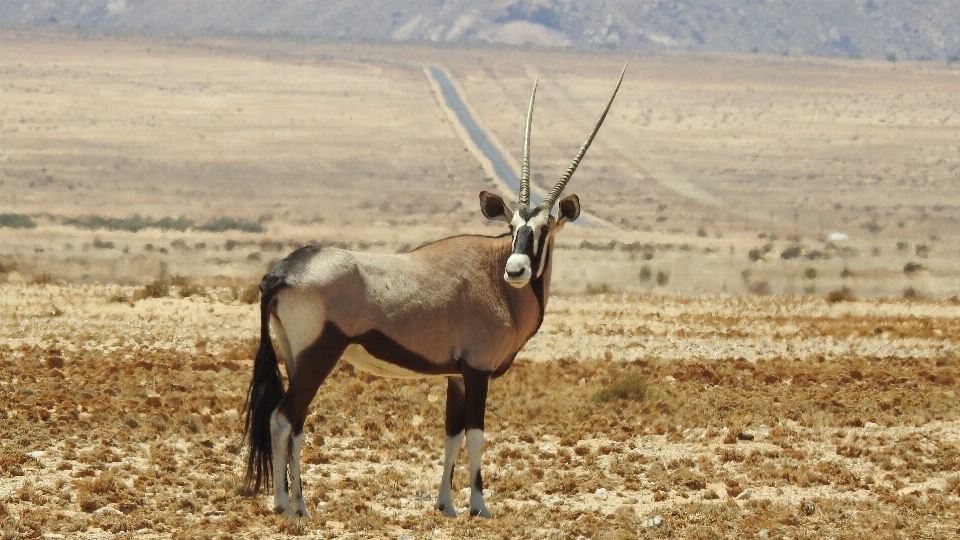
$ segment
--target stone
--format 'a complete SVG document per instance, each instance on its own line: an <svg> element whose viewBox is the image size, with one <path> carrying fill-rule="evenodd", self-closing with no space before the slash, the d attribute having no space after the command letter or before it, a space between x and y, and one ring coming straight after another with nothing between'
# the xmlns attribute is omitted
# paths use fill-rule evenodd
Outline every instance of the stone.
<svg viewBox="0 0 960 540"><path fill-rule="evenodd" d="M108 506L104 506L94 511L93 515L97 516L110 515L114 515L119 516L124 514L122 512L114 508Z"/></svg>
<svg viewBox="0 0 960 540"><path fill-rule="evenodd" d="M659 514L654 516L646 519L641 523L641 527L645 528L662 527L664 520Z"/></svg>
<svg viewBox="0 0 960 540"><path fill-rule="evenodd" d="M717 482L713 483L706 483L706 490L712 491L720 498L724 499L728 497L728 492L727 488L725 484L721 482Z"/></svg>

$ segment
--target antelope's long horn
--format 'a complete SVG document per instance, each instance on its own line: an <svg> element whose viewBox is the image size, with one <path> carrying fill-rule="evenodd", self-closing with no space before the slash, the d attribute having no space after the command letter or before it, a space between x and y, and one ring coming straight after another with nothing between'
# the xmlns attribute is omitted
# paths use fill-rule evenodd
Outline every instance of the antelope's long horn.
<svg viewBox="0 0 960 540"><path fill-rule="evenodd" d="M600 128L614 100L622 82L626 68L626 63L620 75L620 78L610 98L589 135L559 181L552 189L544 201L542 206L550 210L554 205L565 187L576 170L579 164Z"/></svg>
<svg viewBox="0 0 960 540"><path fill-rule="evenodd" d="M530 207L530 141L533 111L538 78L536 78L530 100L526 122L523 149L523 158L519 189L519 205L525 207Z"/></svg>

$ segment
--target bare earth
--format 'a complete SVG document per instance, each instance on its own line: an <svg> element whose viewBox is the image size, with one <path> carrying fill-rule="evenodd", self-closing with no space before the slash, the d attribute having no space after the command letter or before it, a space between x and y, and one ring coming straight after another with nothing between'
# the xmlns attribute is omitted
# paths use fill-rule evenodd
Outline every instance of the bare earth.
<svg viewBox="0 0 960 540"><path fill-rule="evenodd" d="M960 534L960 363L956 350L960 321L960 68L942 63L835 61L760 56L578 54L527 49L467 49L277 40L184 39L4 30L0 39L0 218L31 219L34 228L0 227L0 535L18 537L254 538L304 535L320 538L717 538L953 538ZM341 366L321 390L308 421L304 480L315 520L293 525L271 514L269 496L242 494L241 414L259 325L254 286L270 266L296 247L312 242L393 253L456 233L502 234L502 226L482 222L476 193L497 187L465 146L424 76L423 63L442 65L452 73L484 128L517 162L529 89L540 76L533 139L533 182L548 190L583 140L625 60L629 73L611 115L569 187L606 228L566 227L558 237L552 298L543 328L490 391L485 476L493 519L445 519L432 509L442 465L444 382L376 379ZM69 221L92 217L126 220L134 216L195 222L231 218L257 224L262 232L86 228Z"/></svg>
<svg viewBox="0 0 960 540"><path fill-rule="evenodd" d="M768 297L575 296L553 298L543 328L506 375L491 385L484 473L493 519L445 518L431 508L441 471L445 383L441 380L405 381L374 378L341 366L322 388L308 420L304 479L313 521L290 525L271 513L268 496L249 497L240 492L243 455L239 433L245 388L250 375L258 308L234 300L231 288L210 288L193 297L120 302L136 291L122 286L0 286L2 449L0 453L0 522L7 537L33 537L45 532L93 539L124 531L137 538L260 537L304 534L319 538L542 538L723 537L840 538L895 537L952 538L960 529L960 408L957 397L960 363L955 351L960 307L951 302L859 301L831 305L820 299ZM595 396L625 379L646 381L644 397L623 390L620 397L602 403ZM454 484L466 485L462 470Z"/></svg>

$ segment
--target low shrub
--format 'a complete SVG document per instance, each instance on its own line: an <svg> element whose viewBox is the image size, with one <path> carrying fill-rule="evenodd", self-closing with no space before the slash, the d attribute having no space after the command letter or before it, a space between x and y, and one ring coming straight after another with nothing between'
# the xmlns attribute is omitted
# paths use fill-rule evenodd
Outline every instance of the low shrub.
<svg viewBox="0 0 960 540"><path fill-rule="evenodd" d="M853 301L856 299L852 291L849 287L845 286L829 292L826 296L827 303L836 303L846 301Z"/></svg>
<svg viewBox="0 0 960 540"><path fill-rule="evenodd" d="M155 280L134 293L134 301L151 298L161 298L168 297L170 292L170 286L165 280Z"/></svg>
<svg viewBox="0 0 960 540"><path fill-rule="evenodd" d="M243 232L259 233L265 231L260 223L240 220L230 217L222 217L208 222L195 228L200 231L213 232L224 232L230 230L237 230Z"/></svg>
<svg viewBox="0 0 960 540"><path fill-rule="evenodd" d="M17 229L36 228L36 223L28 216L23 214L11 213L2 213L0 216L0 227L14 228Z"/></svg>
<svg viewBox="0 0 960 540"><path fill-rule="evenodd" d="M613 381L602 389L591 396L590 400L594 403L605 403L616 400L644 401L649 397L650 391L645 380L638 373L626 373Z"/></svg>
<svg viewBox="0 0 960 540"><path fill-rule="evenodd" d="M238 296L238 300L246 304L255 304L259 299L260 292L258 284L250 284L239 291Z"/></svg>
<svg viewBox="0 0 960 540"><path fill-rule="evenodd" d="M223 232L233 230L244 232L259 233L265 231L259 222L245 221L230 217L223 217L211 220L198 226L193 220L183 217L174 218L170 217L164 217L159 219L145 218L137 214L125 218L114 218L92 215L63 219L62 224L90 230L114 230L132 232L137 232L152 228L166 231L173 230L182 232L189 229L208 232ZM9 217L11 223L31 223L31 227L36 225L26 216L20 216L30 221L17 220ZM16 226L14 225L4 225L1 218L0 226ZM0 218L8 215L3 213Z"/></svg>

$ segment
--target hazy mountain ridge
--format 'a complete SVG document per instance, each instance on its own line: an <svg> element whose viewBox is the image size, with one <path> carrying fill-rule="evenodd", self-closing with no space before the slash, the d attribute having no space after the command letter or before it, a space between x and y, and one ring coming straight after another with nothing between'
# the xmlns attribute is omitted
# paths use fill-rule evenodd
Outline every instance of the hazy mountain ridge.
<svg viewBox="0 0 960 540"><path fill-rule="evenodd" d="M365 0L211 0L200 3L189 0L28 0L21 2L0 2L0 26L61 26L87 28L168 31L188 33L273 34L385 41L416 41L642 49L658 49L900 59L957 59L960 49L960 5L954 0L809 0L799 3L788 0L474 0Z"/></svg>

